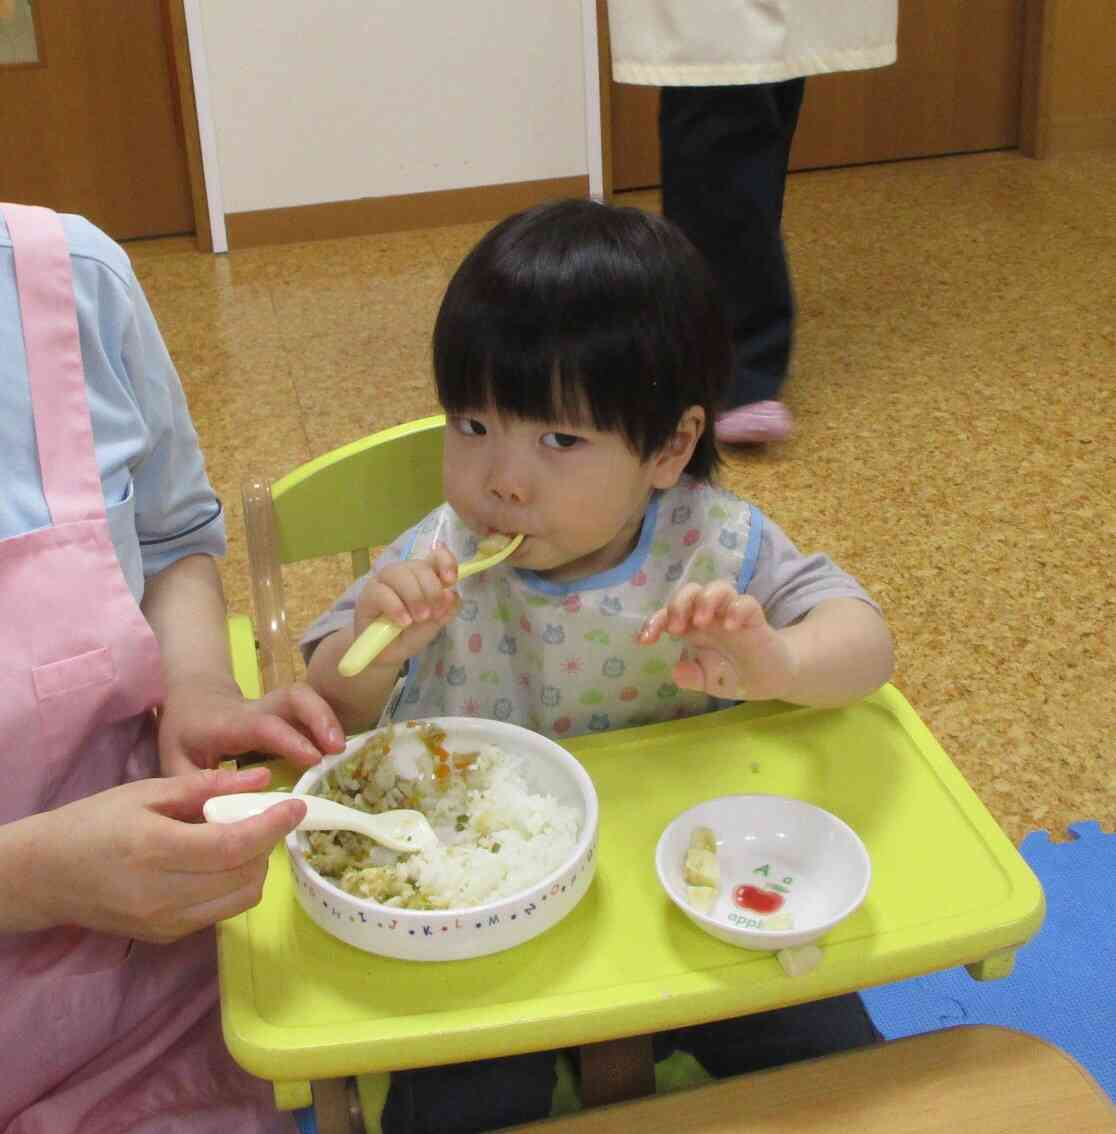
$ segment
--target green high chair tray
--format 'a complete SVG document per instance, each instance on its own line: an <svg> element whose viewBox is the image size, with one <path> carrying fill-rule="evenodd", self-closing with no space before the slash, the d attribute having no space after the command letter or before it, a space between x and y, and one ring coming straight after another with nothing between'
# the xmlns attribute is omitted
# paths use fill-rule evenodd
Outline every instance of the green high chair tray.
<svg viewBox="0 0 1116 1134"><path fill-rule="evenodd" d="M592 1043L810 1001L962 963L978 978L1007 975L1015 950L1038 931L1045 907L1039 882L900 693L889 685L858 705L835 711L748 704L689 720L575 739L565 743L592 775L601 801L597 876L582 903L559 925L520 947L481 959L441 963L401 962L362 952L324 933L297 906L284 848L276 849L261 904L219 927L221 998L225 1038L234 1057L249 1071L274 1082L281 1107L305 1105L314 1080ZM823 962L809 975L788 978L773 955L736 949L701 932L668 900L655 878L654 851L660 832L677 813L709 797L750 791L787 795L813 802L840 816L861 836L871 856L874 878L865 904L822 941Z"/></svg>

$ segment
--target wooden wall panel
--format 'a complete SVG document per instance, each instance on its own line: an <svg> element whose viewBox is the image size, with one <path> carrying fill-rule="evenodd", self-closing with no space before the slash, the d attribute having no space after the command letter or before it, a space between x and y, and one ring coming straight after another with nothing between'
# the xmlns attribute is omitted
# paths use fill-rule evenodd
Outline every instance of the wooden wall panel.
<svg viewBox="0 0 1116 1134"><path fill-rule="evenodd" d="M0 198L44 205L63 211L81 213L117 238L193 232L194 222L188 171L171 74L171 60L162 0L58 0L33 6L46 65L0 69Z"/></svg>

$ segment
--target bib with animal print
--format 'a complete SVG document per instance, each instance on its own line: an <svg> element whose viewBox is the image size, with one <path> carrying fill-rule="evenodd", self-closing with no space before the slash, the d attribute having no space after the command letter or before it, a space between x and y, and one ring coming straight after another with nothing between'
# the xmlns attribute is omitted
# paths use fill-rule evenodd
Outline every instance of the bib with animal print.
<svg viewBox="0 0 1116 1134"><path fill-rule="evenodd" d="M512 722L558 738L655 722L707 712L721 704L705 694L678 689L670 675L683 650L683 640L664 635L654 646L639 646L637 636L644 623L685 582L707 583L717 579L734 580L742 593L751 578L760 541L762 517L752 506L706 483L683 479L675 488L652 496L636 547L622 563L602 573L566 583L552 583L533 572L500 565L459 583L462 602L458 616L409 666L408 673L386 717L398 720L434 716L479 716ZM421 523L408 558L425 557L435 542L446 544L461 562L474 554L478 540L446 504Z"/></svg>

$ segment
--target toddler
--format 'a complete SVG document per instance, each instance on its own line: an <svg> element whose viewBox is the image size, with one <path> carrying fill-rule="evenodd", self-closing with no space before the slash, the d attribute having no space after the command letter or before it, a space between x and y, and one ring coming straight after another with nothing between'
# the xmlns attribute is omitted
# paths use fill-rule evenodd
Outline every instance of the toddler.
<svg viewBox="0 0 1116 1134"><path fill-rule="evenodd" d="M739 700L777 699L816 707L846 704L875 691L892 673L892 641L880 611L856 581L822 555L802 555L778 526L754 506L713 485L718 459L711 427L731 382L731 344L714 285L698 253L670 223L641 211L569 200L529 209L495 226L466 258L448 286L433 335L434 374L447 419L444 455L445 503L398 539L302 639L311 682L352 732L386 720L473 714L513 722L558 739L707 712ZM870 1041L873 1033L856 998L849 998L854 1025L844 1029L837 1001L795 1009L795 1034L809 1031L811 1011L825 1017L818 1045L788 1046L776 1012L763 1026L775 1039L766 1057L748 1040L745 1064L756 1065ZM364 627L384 616L404 630L362 674L344 679L336 664ZM457 566L494 532L526 537L507 561L458 584ZM734 1040L717 1024L716 1050L732 1050ZM540 1117L500 1112L499 1122Z"/></svg>
<svg viewBox="0 0 1116 1134"><path fill-rule="evenodd" d="M303 639L311 681L352 731L388 718L475 714L508 720L558 738L706 712L734 700L780 699L809 706L836 706L865 696L889 678L892 661L890 636L877 608L854 580L822 555L803 556L771 519L710 482L718 460L710 426L730 377L731 353L715 290L697 253L669 223L638 211L573 200L539 207L505 220L487 235L460 266L444 298L434 333L434 366L439 398L448 415L444 460L446 503L398 539ZM406 628L366 671L351 680L337 674L337 662L357 635L379 616ZM524 534L524 541L506 562L457 585L456 567L491 533Z"/></svg>

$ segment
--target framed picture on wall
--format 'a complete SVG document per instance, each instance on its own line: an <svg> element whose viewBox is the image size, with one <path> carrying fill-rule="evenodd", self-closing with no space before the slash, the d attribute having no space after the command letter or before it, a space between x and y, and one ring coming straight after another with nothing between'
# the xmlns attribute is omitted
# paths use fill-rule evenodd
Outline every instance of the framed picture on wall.
<svg viewBox="0 0 1116 1134"><path fill-rule="evenodd" d="M33 0L0 0L0 67L22 67L43 65L44 61L34 9Z"/></svg>

